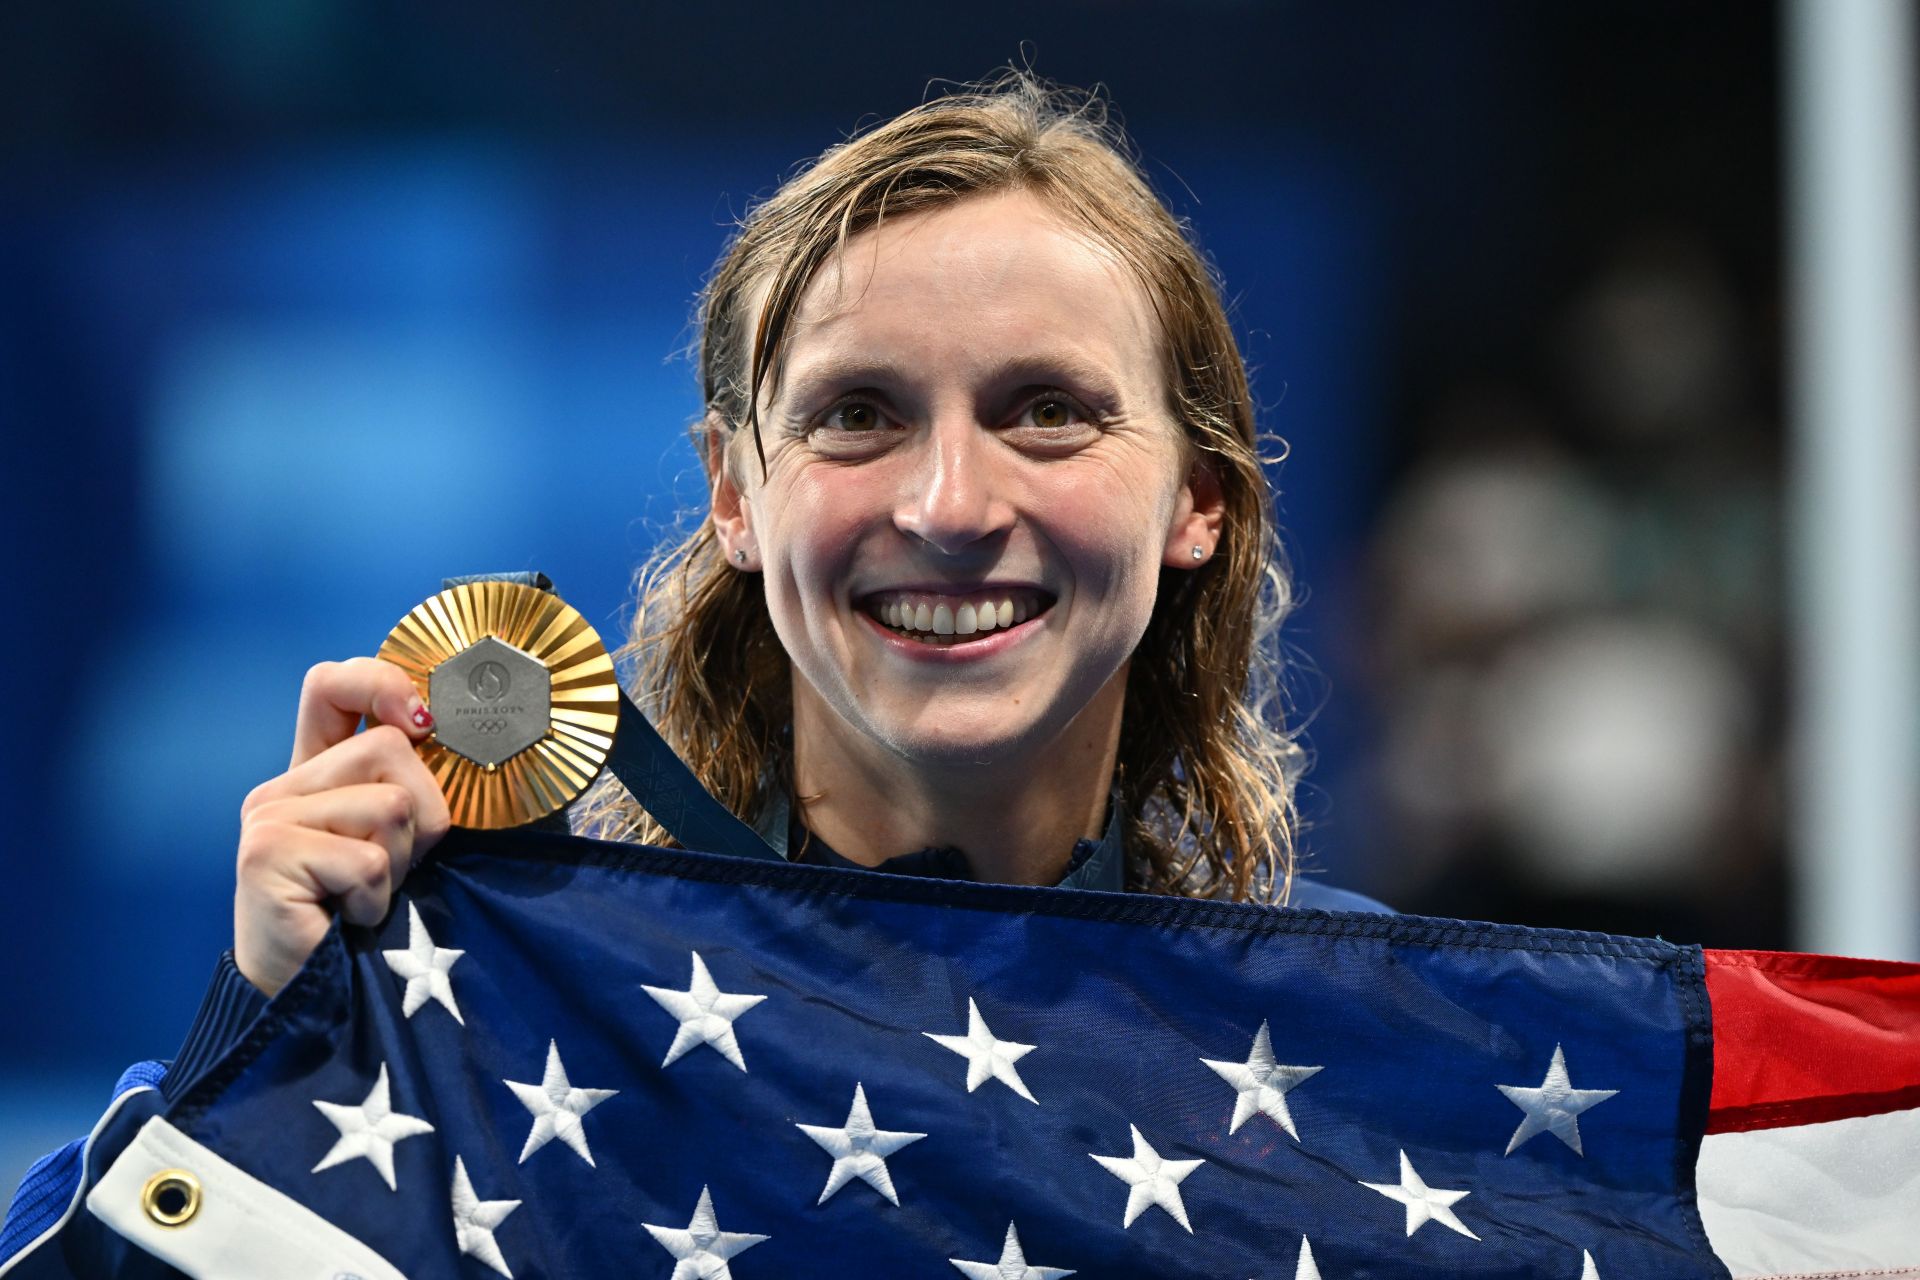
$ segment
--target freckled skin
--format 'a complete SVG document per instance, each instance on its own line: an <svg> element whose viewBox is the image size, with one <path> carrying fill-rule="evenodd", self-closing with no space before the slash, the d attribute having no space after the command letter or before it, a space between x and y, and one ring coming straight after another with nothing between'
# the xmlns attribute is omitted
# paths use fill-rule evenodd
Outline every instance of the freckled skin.
<svg viewBox="0 0 1920 1280"><path fill-rule="evenodd" d="M984 846L1010 850L1000 878L1036 879L1102 817L1117 743L1127 661L1150 619L1161 565L1192 568L1191 546L1214 547L1219 520L1218 494L1190 483L1180 430L1169 412L1159 333L1143 290L1111 255L1050 214L1038 196L1014 191L895 219L859 236L809 284L796 319L782 384L762 406L768 473L763 481L749 447L715 491L715 523L725 546L748 548L794 672L794 725L802 794L825 793L807 820L838 849L873 861L919 843L961 843L981 865ZM854 603L873 590L950 583L956 591L991 582L1036 585L1056 600L1039 625L1006 653L959 665L913 663L876 636ZM853 361L870 367L829 381L826 369Z"/></svg>

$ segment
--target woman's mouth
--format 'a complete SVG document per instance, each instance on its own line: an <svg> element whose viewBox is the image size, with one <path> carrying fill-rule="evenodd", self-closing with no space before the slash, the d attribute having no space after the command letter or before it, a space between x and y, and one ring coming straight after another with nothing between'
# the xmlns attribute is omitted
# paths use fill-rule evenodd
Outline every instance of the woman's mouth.
<svg viewBox="0 0 1920 1280"><path fill-rule="evenodd" d="M884 628L924 645L948 647L975 642L1047 612L1055 598L1036 589L996 589L958 595L908 591L885 591L862 598L858 607Z"/></svg>

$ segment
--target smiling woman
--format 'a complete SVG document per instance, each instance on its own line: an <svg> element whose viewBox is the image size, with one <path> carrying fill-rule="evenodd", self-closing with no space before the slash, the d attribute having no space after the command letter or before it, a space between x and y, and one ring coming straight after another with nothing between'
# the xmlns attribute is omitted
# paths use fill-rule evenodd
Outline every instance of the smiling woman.
<svg viewBox="0 0 1920 1280"><path fill-rule="evenodd" d="M829 151L750 214L706 287L700 355L707 410L696 426L712 500L693 532L640 569L628 659L632 695L707 786L793 860L961 878L1380 910L1378 903L1293 878L1292 748L1277 706L1275 631L1288 603L1244 368L1209 268L1140 175L1096 102L1020 74L926 104ZM450 829L449 803L415 749L435 723L406 670L374 657L316 664L303 682L289 769L250 791L241 807L233 938L177 1058L134 1065L115 1095L150 1084L169 1105L225 1057L336 924L380 926L408 869ZM0 1230L0 1260L54 1228L85 1182L85 1141L74 1141L33 1167ZM582 833L659 844L671 838L608 776L569 815ZM464 952L435 948L414 913L410 945L453 959ZM366 1106L389 1107L386 1067Z"/></svg>
<svg viewBox="0 0 1920 1280"><path fill-rule="evenodd" d="M932 855L941 873L1028 884L1089 883L1074 872L1104 850L1113 887L1286 902L1292 882L1294 748L1280 718L1275 633L1289 602L1245 372L1212 271L1142 176L1099 100L1016 73L919 106L831 149L748 214L703 293L701 373L707 411L694 429L711 480L711 517L641 568L629 642L633 694L716 796L798 857L901 870ZM660 843L668 838L618 787L601 786L574 815L584 833Z"/></svg>
<svg viewBox="0 0 1920 1280"><path fill-rule="evenodd" d="M808 828L858 862L933 843L960 847L984 879L1057 883L1076 838L1100 835L1121 727L1128 659L1151 617L1162 562L1190 569L1189 548L1211 549L1219 534L1219 483L1188 458L1168 405L1148 307L1126 272L1028 192L1014 190L888 220L855 238L808 286L787 339L793 390L777 395L764 475L719 448L713 514L720 546L746 553L735 564L762 572L768 614L793 667L794 784ZM808 376L812 359L856 352L879 356L882 379L847 391ZM889 606L913 629L875 625ZM1057 363L1035 354L1060 344L1073 354ZM981 607L993 610L994 629L979 630ZM1006 376L1006 352L1023 368Z"/></svg>

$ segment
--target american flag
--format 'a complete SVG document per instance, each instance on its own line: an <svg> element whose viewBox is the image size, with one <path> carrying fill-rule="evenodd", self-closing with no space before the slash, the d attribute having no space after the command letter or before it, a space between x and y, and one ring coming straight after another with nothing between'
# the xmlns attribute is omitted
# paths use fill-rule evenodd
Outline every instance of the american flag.
<svg viewBox="0 0 1920 1280"><path fill-rule="evenodd" d="M79 1220L129 1245L119 1273L280 1277L649 1277L708 1280L806 1277L1151 1278L1563 1277L1920 1276L1920 968L1726 952L1595 934L1073 891L953 883L644 848L525 830L453 833L411 875L379 929L336 928L230 1054L168 1108L140 1100L96 1133L89 1162L101 1172ZM81 1274L89 1246L37 1251L21 1276Z"/></svg>

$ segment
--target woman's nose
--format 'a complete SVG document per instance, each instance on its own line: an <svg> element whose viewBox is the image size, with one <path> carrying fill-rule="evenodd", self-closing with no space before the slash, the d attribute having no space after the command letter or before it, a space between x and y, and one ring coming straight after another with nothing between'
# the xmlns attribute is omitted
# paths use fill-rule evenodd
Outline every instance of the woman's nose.
<svg viewBox="0 0 1920 1280"><path fill-rule="evenodd" d="M989 433L975 422L952 420L934 425L921 463L903 492L895 517L896 526L946 554L958 554L1003 534L1013 523L1013 509L996 459L997 448Z"/></svg>

